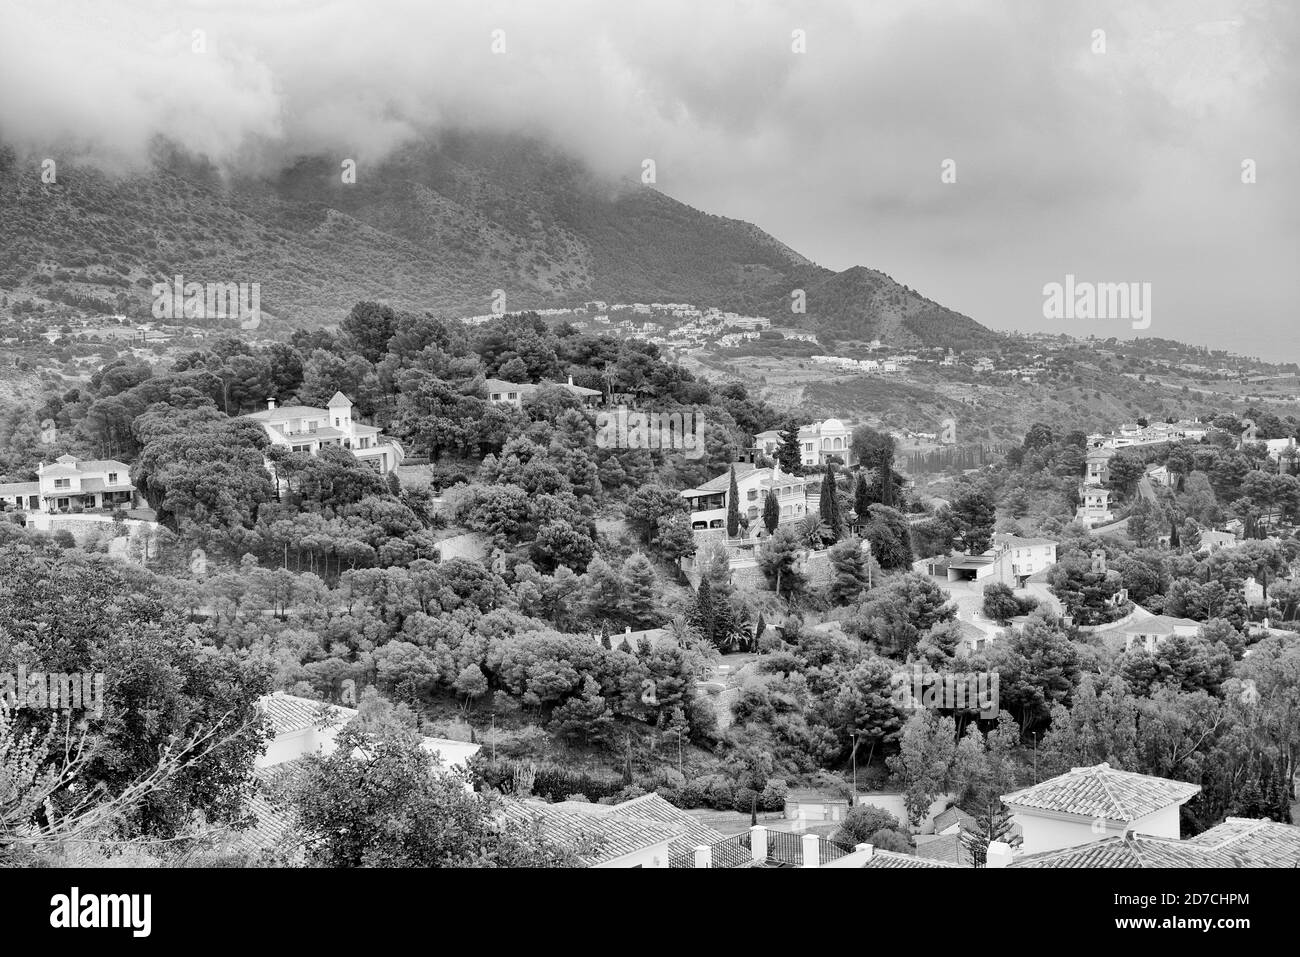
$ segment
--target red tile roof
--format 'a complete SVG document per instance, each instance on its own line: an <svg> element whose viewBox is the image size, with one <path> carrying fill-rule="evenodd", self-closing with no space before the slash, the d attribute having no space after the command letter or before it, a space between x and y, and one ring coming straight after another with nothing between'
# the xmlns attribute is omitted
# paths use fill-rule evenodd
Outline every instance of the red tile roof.
<svg viewBox="0 0 1300 957"><path fill-rule="evenodd" d="M1015 809L1024 808L1084 816L1127 823L1167 807L1184 803L1200 791L1201 786L1179 781L1117 770L1104 763L1091 767L1077 768L1042 783L1002 796L1002 800Z"/></svg>

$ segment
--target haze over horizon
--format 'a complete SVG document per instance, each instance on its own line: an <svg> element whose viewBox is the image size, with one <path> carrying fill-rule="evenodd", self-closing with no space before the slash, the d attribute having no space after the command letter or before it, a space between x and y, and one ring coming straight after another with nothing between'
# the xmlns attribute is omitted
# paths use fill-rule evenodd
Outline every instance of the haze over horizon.
<svg viewBox="0 0 1300 957"><path fill-rule="evenodd" d="M167 136L229 169L268 170L302 152L338 152L365 165L438 127L482 128L544 137L612 177L636 178L644 158L655 159L658 189L704 211L750 221L824 267L873 267L992 328L1175 339L1285 361L1300 360L1300 338L1287 308L1300 290L1300 204L1290 171L1300 142L1294 119L1300 106L1300 9L1281 0L1103 1L1059 8L1017 0L970 5L946 0L880 3L723 2L700 9L684 0L631 9L584 0L519 9L511 3L299 0L269 9L250 0L68 2L52 10L34 0L8 0L0 56L0 139L28 152L50 151L124 170L143 160L154 137ZM1071 273L1082 281L1152 283L1151 328L1136 333L1127 320L1045 320L1043 286ZM1242 161L1256 163L1257 183L1242 183ZM956 163L956 183L941 183L941 163ZM806 31L806 53L792 52L793 30ZM1105 53L1094 52L1096 30L1105 30ZM203 30L203 53L194 52L194 30Z"/></svg>

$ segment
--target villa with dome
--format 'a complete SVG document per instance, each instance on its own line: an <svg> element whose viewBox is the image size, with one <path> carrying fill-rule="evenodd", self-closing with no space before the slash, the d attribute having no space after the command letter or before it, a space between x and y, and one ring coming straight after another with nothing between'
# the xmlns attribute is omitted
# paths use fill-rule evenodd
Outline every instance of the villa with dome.
<svg viewBox="0 0 1300 957"><path fill-rule="evenodd" d="M840 464L848 466L856 464L850 450L853 425L838 419L833 418L800 427L799 434L801 463L804 467L825 466L833 458ZM750 451L774 458L781 441L780 430L769 430L755 436L755 444Z"/></svg>

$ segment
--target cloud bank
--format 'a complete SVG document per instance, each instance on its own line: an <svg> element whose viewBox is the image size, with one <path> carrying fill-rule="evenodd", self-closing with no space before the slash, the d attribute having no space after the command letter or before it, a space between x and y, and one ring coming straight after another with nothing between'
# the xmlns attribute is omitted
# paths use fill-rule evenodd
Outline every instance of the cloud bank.
<svg viewBox="0 0 1300 957"><path fill-rule="evenodd" d="M581 0L536 1L157 0L6 0L0 25L0 136L22 150L125 166L144 161L155 137L167 137L229 169L269 169L299 154L325 152L369 162L442 126L517 131L546 138L610 176L636 177L644 157L656 160L660 189L699 208L752 221L832 269L869 264L992 326L1127 335L1120 324L1062 327L1041 318L1042 286L1069 273L1102 281L1151 281L1156 289L1152 335L1259 350L1291 332L1300 210L1293 178L1298 141L1300 10L1284 0L1041 3L1030 0L911 0L881 3L658 0L652 4ZM1258 183L1242 185L1239 164L1248 157L1258 164ZM946 158L956 161L957 182L939 179ZM792 51L794 31L803 31L806 53Z"/></svg>

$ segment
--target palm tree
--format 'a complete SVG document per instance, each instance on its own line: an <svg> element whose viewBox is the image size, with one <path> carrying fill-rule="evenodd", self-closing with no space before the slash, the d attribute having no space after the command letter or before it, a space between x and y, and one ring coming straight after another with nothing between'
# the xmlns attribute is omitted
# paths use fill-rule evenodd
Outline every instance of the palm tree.
<svg viewBox="0 0 1300 957"><path fill-rule="evenodd" d="M832 534L828 525L816 514L809 514L798 523L797 530L797 537L805 545L810 548L819 549Z"/></svg>

